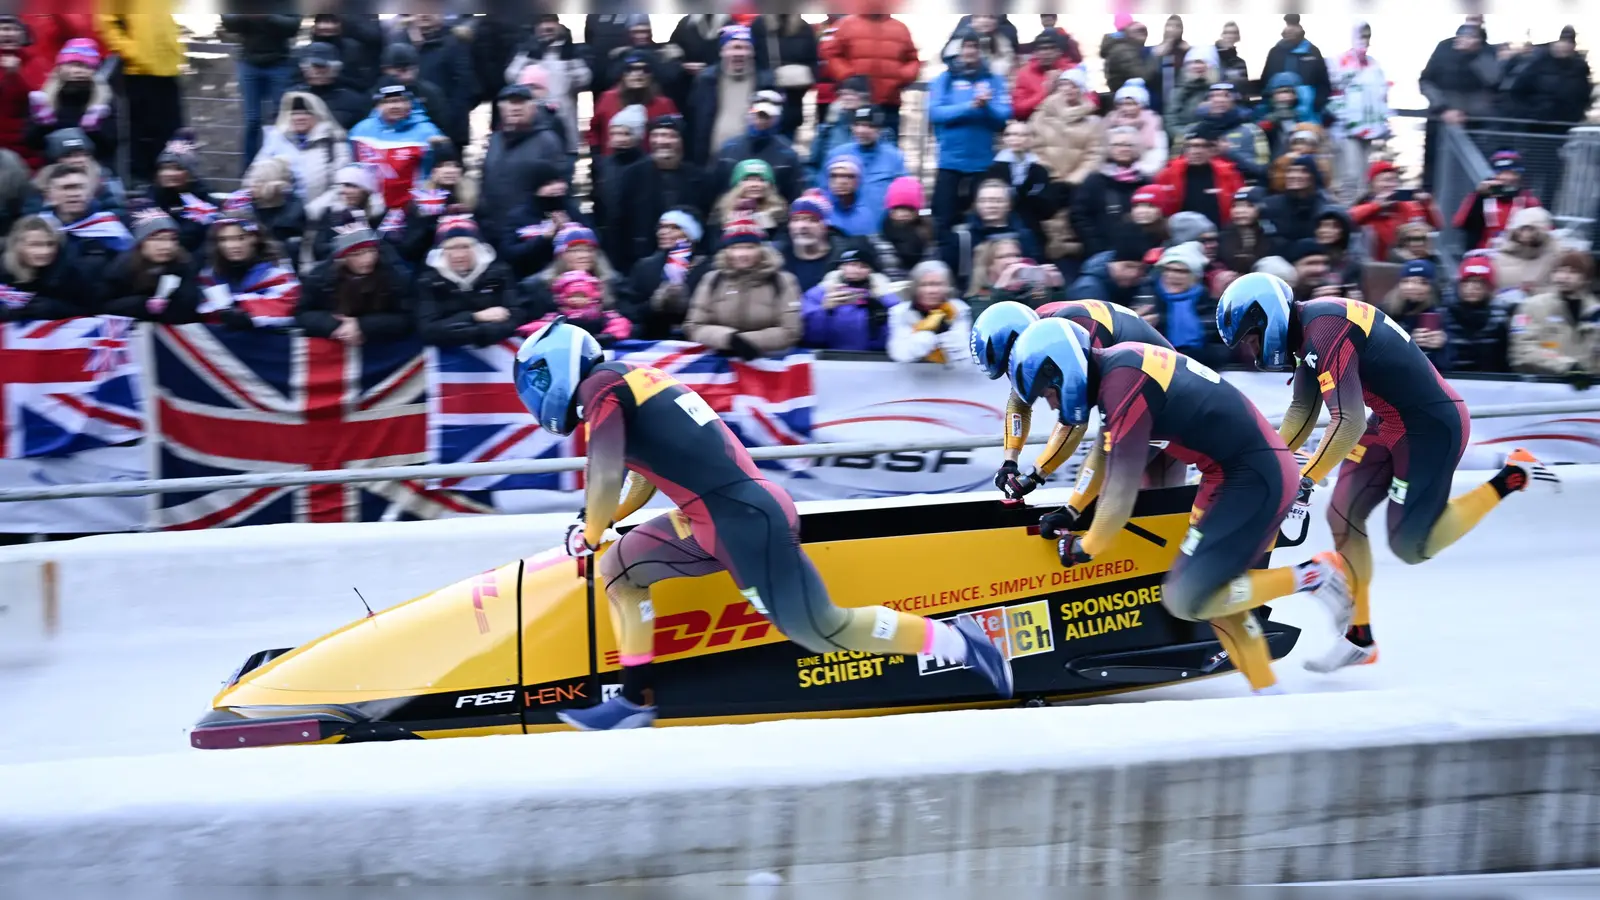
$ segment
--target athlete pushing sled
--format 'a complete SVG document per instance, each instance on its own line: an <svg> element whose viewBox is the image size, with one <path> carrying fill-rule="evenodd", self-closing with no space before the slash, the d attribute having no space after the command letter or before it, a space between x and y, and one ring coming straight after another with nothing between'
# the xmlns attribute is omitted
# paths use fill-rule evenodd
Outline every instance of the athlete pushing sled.
<svg viewBox="0 0 1600 900"><path fill-rule="evenodd" d="M1301 496L1339 465L1338 477L1328 514L1336 550L1351 587L1352 605L1335 613L1336 625L1343 636L1324 657L1305 663L1316 673L1376 662L1379 655L1370 624L1369 590L1374 568L1365 522L1387 495L1390 547L1408 565L1429 560L1475 527L1503 498L1536 482L1559 488L1559 478L1525 449L1513 449L1488 483L1451 499L1452 478L1466 448L1471 426L1467 406L1400 325L1367 303L1337 298L1294 301L1291 288L1276 276L1255 272L1238 278L1223 294L1216 311L1218 332L1227 346L1252 345L1259 368L1275 371L1294 370L1292 401L1278 432L1289 448L1298 450L1310 436L1325 401L1331 418L1317 449L1300 470ZM1371 418L1363 418L1363 405L1371 408Z"/></svg>
<svg viewBox="0 0 1600 900"><path fill-rule="evenodd" d="M1169 455L1200 467L1201 485L1180 551L1163 585L1163 604L1178 619L1209 622L1235 665L1257 693L1277 691L1270 650L1253 611L1275 599L1307 590L1336 608L1349 605L1341 571L1326 558L1294 566L1262 570L1251 567L1275 543L1280 526L1297 497L1298 472L1294 456L1250 401L1206 366L1168 348L1130 342L1096 349L1083 328L1065 319L1051 318L1030 325L1010 352L1011 384L1024 404L1046 399L1063 426L1081 430L1095 406L1102 412L1104 467L1084 467L1066 508L1041 520L1041 533L1055 537L1063 566L1085 565L1104 553L1131 517L1152 441L1166 441ZM1080 512L1098 497L1099 505L1087 532L1078 536Z"/></svg>
<svg viewBox="0 0 1600 900"><path fill-rule="evenodd" d="M762 475L738 439L699 395L658 369L622 362L605 363L600 345L584 331L560 319L526 339L515 360L514 381L521 400L548 432L565 436L582 423L587 434L585 511L568 532L567 550L575 556L592 556L609 526L642 508L659 488L678 508L629 530L601 558L598 571L611 607L623 671L621 693L595 706L558 713L563 721L584 731L648 727L657 717L652 666L654 633L650 586L663 580L728 571L747 600L785 636L813 653L852 651L898 655L924 654L949 662L962 662L986 678L1003 699L1014 693L1010 661L972 617L959 617L953 625L879 607L846 609L835 606L799 540L797 514L790 495ZM627 471L627 496L619 501Z"/></svg>

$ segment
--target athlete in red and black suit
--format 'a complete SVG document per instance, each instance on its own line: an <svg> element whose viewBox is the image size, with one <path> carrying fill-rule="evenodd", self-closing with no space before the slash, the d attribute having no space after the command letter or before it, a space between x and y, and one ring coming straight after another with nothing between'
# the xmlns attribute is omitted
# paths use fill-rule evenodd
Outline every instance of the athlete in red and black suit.
<svg viewBox="0 0 1600 900"><path fill-rule="evenodd" d="M563 712L561 718L581 728L639 727L653 721L653 609L649 602L649 586L669 578L701 576L727 570L748 601L788 638L815 653L852 650L882 654L923 654L966 663L989 678L1004 697L1011 694L1010 663L975 624L965 618L952 625L881 607L843 609L832 604L817 571L800 547L797 512L787 492L763 476L735 435L698 394L657 369L616 362L597 365L578 385L576 411L587 429L586 500L584 519L568 540L595 549L609 525L640 509L659 488L678 508L626 532L600 560L599 571L617 623L623 682L621 694L594 708ZM618 504L626 470L628 474L627 498Z"/></svg>
<svg viewBox="0 0 1600 900"><path fill-rule="evenodd" d="M1179 619L1209 622L1235 665L1258 692L1275 688L1270 649L1253 611L1271 600L1297 592L1302 573L1295 568L1252 569L1258 559L1271 547L1296 495L1298 473L1295 459L1274 430L1245 396L1204 365L1170 349L1132 343L1073 353L1068 324L1045 319L1025 332L1015 347L1014 381L1022 399L1044 397L1054 409L1101 410L1103 466L1085 466L1065 510L1042 518L1041 533L1057 539L1063 565L1082 565L1109 552L1132 515L1152 441L1166 441L1168 454L1201 470L1201 487L1191 512L1189 528L1163 586L1163 605ZM1083 510L1098 499L1091 525L1080 537Z"/></svg>
<svg viewBox="0 0 1600 900"><path fill-rule="evenodd" d="M1352 595L1345 635L1323 658L1306 662L1307 668L1322 672L1377 661L1377 651L1371 628L1369 590L1374 567L1365 522L1379 503L1389 499L1388 527L1391 550L1410 565L1430 559L1471 530L1509 493L1527 488L1530 478L1555 483L1555 476L1524 450L1513 450L1502 469L1486 483L1454 499L1450 497L1454 472L1466 449L1471 427L1467 406L1400 325L1367 303L1342 299L1318 299L1293 303L1288 320L1288 345L1296 360L1291 403L1279 431L1289 448L1298 449L1310 437L1325 401L1331 421L1301 474L1313 483L1340 467L1328 514L1336 549L1346 569Z"/></svg>

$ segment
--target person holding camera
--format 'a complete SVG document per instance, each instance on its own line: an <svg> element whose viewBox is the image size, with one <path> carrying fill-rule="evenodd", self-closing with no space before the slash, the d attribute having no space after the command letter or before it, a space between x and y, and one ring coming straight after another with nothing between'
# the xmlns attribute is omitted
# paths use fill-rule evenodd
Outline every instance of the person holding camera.
<svg viewBox="0 0 1600 900"><path fill-rule="evenodd" d="M1399 172L1392 162L1380 159L1368 168L1366 177L1371 190L1350 209L1350 219L1367 237L1367 259L1378 262L1388 261L1391 251L1397 244L1401 226L1413 222L1423 222L1435 229L1442 227L1442 217L1430 193L1400 189Z"/></svg>
<svg viewBox="0 0 1600 900"><path fill-rule="evenodd" d="M1541 206L1539 199L1522 186L1524 170L1520 153L1507 149L1494 153L1490 161L1494 175L1479 184L1475 192L1467 196L1454 218L1454 226L1463 231L1471 249L1484 249L1492 247L1500 235L1507 230L1513 217L1522 210Z"/></svg>

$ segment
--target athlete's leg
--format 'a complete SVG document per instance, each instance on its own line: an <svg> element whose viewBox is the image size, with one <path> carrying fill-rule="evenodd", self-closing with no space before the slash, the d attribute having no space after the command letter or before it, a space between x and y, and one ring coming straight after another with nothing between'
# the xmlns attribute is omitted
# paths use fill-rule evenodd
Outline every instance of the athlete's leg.
<svg viewBox="0 0 1600 900"><path fill-rule="evenodd" d="M1294 499L1297 472L1292 455L1286 451L1261 451L1231 465L1224 475L1206 475L1189 532L1163 588L1163 601L1170 614L1189 621L1209 621L1235 666L1258 692L1275 684L1270 649L1252 611L1271 600L1297 591L1295 567L1261 570L1250 568L1274 542L1280 525Z"/></svg>
<svg viewBox="0 0 1600 900"><path fill-rule="evenodd" d="M1453 499L1449 498L1454 472L1464 454L1470 432L1470 418L1465 404L1459 401L1407 418L1408 440L1411 450L1405 459L1397 459L1389 515L1391 548L1402 561L1414 565L1433 557L1476 527L1506 496L1527 486L1527 473L1519 466L1507 464L1491 480Z"/></svg>
<svg viewBox="0 0 1600 900"><path fill-rule="evenodd" d="M683 513L673 510L629 531L600 557L598 572L611 607L613 628L619 646L619 657L623 670L623 696L637 705L652 705L653 683L650 665L653 659L654 613L648 589L655 583L672 578L706 576L722 570L724 565L698 544Z"/></svg>
<svg viewBox="0 0 1600 900"><path fill-rule="evenodd" d="M992 644L974 649L969 638L951 625L881 606L842 609L830 601L825 585L799 544L797 515L786 491L765 481L736 485L712 493L706 499L709 521L700 539L721 558L744 595L789 639L815 653L846 651L901 655L925 653L954 662L967 662L974 651L982 657L970 661L988 678L992 667L1005 661ZM1008 694L1010 676L1007 670L1003 692Z"/></svg>

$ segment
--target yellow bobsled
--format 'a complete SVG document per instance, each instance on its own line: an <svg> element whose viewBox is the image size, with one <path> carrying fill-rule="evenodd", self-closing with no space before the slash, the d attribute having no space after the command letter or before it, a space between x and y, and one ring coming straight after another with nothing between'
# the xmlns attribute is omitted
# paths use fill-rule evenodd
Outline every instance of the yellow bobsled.
<svg viewBox="0 0 1600 900"><path fill-rule="evenodd" d="M973 614L1013 659L1017 699L1000 704L978 674L926 658L840 653L815 655L786 640L742 597L727 574L665 582L654 588L656 666L662 725L725 723L801 717L846 717L1034 702L1139 690L1233 670L1208 626L1169 617L1161 603L1161 582L1183 539L1195 486L1144 491L1130 523L1110 550L1090 564L1064 570L1052 543L1038 537L1039 509L987 499L955 498L925 506L883 506L802 514L802 541L839 606L880 605L939 618ZM190 733L194 748L218 748L515 734L564 729L554 714L565 707L591 705L618 688L620 668L605 598L590 607L581 567L558 547L477 575L363 619L300 647L255 653L234 674ZM1300 633L1259 613L1275 659L1290 653Z"/></svg>

